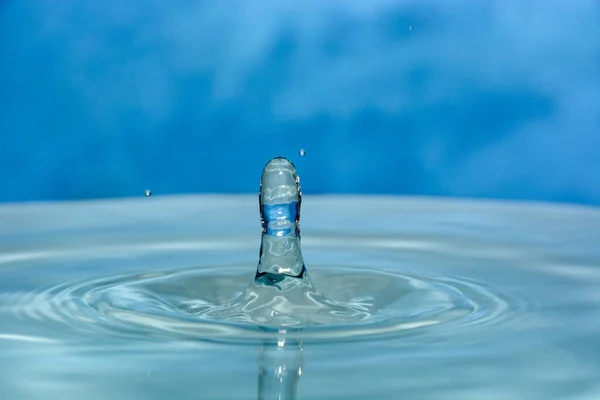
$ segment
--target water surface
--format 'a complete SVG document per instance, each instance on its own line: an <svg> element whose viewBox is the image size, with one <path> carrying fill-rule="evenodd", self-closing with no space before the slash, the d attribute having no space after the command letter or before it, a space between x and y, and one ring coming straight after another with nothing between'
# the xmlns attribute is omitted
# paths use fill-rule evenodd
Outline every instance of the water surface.
<svg viewBox="0 0 600 400"><path fill-rule="evenodd" d="M283 380L293 385L298 398L367 399L455 399L594 399L600 396L597 372L600 368L600 212L594 208L569 206L399 197L306 197L303 203L302 250L313 284L331 301L362 301L367 318L333 325L267 330L242 322L230 324L201 318L191 307L201 301L226 302L243 291L255 273L261 234L255 196L200 196L154 197L147 198L88 202L15 204L0 206L0 389L3 399L63 399L68 397L94 399L244 399L274 396L281 387L274 384L273 373L286 368Z"/></svg>

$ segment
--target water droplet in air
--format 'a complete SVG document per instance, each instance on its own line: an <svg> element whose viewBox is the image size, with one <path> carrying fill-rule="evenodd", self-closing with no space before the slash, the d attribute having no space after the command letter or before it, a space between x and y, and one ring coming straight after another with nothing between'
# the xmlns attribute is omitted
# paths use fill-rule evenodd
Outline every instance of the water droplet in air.
<svg viewBox="0 0 600 400"><path fill-rule="evenodd" d="M299 151L299 155L302 157L304 157L306 153L305 149L300 149Z"/></svg>
<svg viewBox="0 0 600 400"><path fill-rule="evenodd" d="M148 189L144 192L145 197L150 197L152 195L152 191Z"/></svg>
<svg viewBox="0 0 600 400"><path fill-rule="evenodd" d="M411 25L409 25L409 31L411 31L412 33L413 27L412 25Z"/></svg>

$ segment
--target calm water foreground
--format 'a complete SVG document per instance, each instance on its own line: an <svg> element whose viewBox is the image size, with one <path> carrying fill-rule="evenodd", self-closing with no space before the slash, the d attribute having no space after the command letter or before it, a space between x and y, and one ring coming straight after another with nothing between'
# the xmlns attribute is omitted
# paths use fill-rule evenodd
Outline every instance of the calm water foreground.
<svg viewBox="0 0 600 400"><path fill-rule="evenodd" d="M148 198L85 202L0 205L0 398L8 400L84 398L91 399L250 399L255 398L342 399L600 399L600 245L600 209L582 207L440 199L386 197L304 197L302 222L304 258L314 284L330 299L364 304L366 319L352 323L276 332L262 330L253 325L212 321L194 314L193 307L229 301L246 288L255 271L261 236L256 196L196 196L162 197L155 194Z"/></svg>

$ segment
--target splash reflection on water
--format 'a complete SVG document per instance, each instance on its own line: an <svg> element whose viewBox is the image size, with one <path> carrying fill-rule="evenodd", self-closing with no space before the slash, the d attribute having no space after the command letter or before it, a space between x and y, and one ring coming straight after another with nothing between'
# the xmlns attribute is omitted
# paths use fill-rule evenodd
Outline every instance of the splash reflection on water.
<svg viewBox="0 0 600 400"><path fill-rule="evenodd" d="M61 399L65 397L95 399L231 399L267 397L279 391L295 392L299 398L398 398L591 399L600 396L596 373L600 368L600 246L600 211L592 208L525 204L399 198L315 197L303 203L303 254L314 283L330 300L361 303L370 318L336 326L308 326L282 332L242 322L213 321L199 316L198 308L228 301L243 291L255 272L258 241L256 197L183 196L179 197L52 204L22 204L0 206L0 389L3 399Z"/></svg>

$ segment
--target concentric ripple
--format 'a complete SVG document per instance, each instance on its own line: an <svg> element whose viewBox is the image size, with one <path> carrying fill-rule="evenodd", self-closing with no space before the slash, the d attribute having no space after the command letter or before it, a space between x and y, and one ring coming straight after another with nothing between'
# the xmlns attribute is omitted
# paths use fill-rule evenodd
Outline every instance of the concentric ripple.
<svg viewBox="0 0 600 400"><path fill-rule="evenodd" d="M238 341L262 341L284 331L289 338L296 337L305 341L320 341L396 335L438 341L467 327L481 326L498 320L518 302L483 284L447 274L408 273L405 263L394 263L397 256L409 254L398 248L377 249L382 244L395 244L393 236L377 239L374 248L368 238L335 236L317 239L330 251L341 245L346 250L336 258L316 257L322 264L307 266L304 260L300 226L302 195L299 177L293 162L277 156L268 162L262 171L258 201L261 231L258 263L225 266L211 260L210 264L189 269L166 268L159 264L143 273L109 274L57 286L38 294L25 293L26 302L17 300L16 307L2 307L38 319L49 318L82 331L98 329L145 338L151 337ZM240 222L226 205L220 205L213 228ZM231 241L213 256L228 256L243 243L232 239L233 230L226 230ZM352 253L364 257L372 253L372 257L362 264L344 262ZM317 215L326 219L331 210L326 209ZM103 251L98 249L87 254L95 257ZM393 262L393 269L386 269L379 266ZM105 271L104 265L97 265L96 270ZM160 242L153 250L166 247ZM254 268L254 277L247 276ZM137 254L139 260L146 254Z"/></svg>
<svg viewBox="0 0 600 400"><path fill-rule="evenodd" d="M37 293L21 293L10 298L4 297L0 311L10 311L22 319L59 322L71 332L88 333L109 332L116 336L178 340L185 339L252 343L272 338L284 329L289 338L296 336L306 341L344 340L393 336L417 339L426 337L439 339L471 327L500 323L516 310L519 304L515 298L497 293L481 283L470 280L429 275L402 274L366 267L312 266L312 274L321 291L329 300L331 307L324 308L322 318L312 318L310 324L294 323L276 325L264 325L248 316L248 310L235 307L241 295L248 291L248 266L203 267L121 275L66 283ZM273 296L272 301L262 305L266 312L275 312L277 299Z"/></svg>

